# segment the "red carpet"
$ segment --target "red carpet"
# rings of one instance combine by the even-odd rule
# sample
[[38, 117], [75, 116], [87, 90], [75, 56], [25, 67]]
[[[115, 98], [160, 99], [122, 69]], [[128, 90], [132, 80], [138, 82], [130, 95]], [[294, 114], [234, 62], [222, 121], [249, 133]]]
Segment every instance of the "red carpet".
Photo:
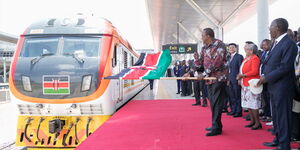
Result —
[[264, 126], [263, 129], [254, 131], [243, 126], [249, 123], [240, 118], [235, 118], [223, 114], [222, 120], [223, 124], [223, 134], [218, 136], [210, 137], [205, 137], [206, 131], [203, 129], [211, 125], [211, 115], [209, 107], [205, 108], [191, 105], [195, 100], [156, 100], [148, 101], [136, 100], [130, 102], [120, 110], [110, 119], [105, 123], [77, 148], [77, 150], [202, 150], [206, 149], [225, 150], [258, 149], [270, 149], [272, 148], [262, 146], [262, 142], [271, 141], [273, 138], [270, 133], [266, 131], [268, 127]]

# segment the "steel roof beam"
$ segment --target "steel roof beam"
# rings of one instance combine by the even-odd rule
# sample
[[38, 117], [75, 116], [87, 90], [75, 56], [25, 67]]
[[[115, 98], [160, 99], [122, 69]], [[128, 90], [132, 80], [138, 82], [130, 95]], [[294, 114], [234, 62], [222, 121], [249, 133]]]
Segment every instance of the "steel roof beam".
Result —
[[177, 22], [177, 23], [186, 33], [198, 43], [201, 42], [198, 38], [187, 29], [181, 22]]
[[220, 22], [214, 18], [208, 15], [198, 4], [193, 1], [195, 0], [185, 0], [193, 9], [201, 15], [205, 17], [211, 24], [217, 27], [219, 26]]
[[225, 26], [223, 25], [225, 25], [238, 13], [240, 9], [244, 7], [247, 3], [248, 2], [250, 1], [248, 0], [244, 0], [230, 15], [219, 25], [223, 27]]
[[0, 30], [0, 41], [4, 41], [10, 43], [16, 44], [18, 40], [18, 38], [16, 36], [2, 32]]

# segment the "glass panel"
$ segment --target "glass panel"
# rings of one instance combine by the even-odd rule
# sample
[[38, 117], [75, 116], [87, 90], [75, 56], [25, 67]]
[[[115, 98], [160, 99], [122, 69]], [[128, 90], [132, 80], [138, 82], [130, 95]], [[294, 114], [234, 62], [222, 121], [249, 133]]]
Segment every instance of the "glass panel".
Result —
[[29, 38], [25, 40], [24, 45], [22, 51], [20, 55], [20, 57], [35, 57], [40, 56], [43, 54], [51, 53], [55, 54], [56, 53], [59, 39], [58, 37], [44, 37], [42, 38]]
[[99, 44], [100, 38], [88, 37], [66, 37], [64, 38], [64, 42], [63, 55], [64, 53], [71, 54], [75, 54], [84, 57], [98, 57], [99, 55]]

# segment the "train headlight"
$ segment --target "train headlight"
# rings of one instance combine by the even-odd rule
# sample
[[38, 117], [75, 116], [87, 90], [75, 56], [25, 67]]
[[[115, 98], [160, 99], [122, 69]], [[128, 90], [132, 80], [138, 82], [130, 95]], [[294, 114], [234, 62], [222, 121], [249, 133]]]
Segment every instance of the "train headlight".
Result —
[[88, 76], [84, 76], [82, 80], [82, 86], [81, 91], [85, 91], [90, 90], [91, 87], [92, 75], [86, 75]]
[[30, 91], [31, 93], [32, 90], [30, 80], [30, 78], [26, 76], [22, 76], [22, 81], [23, 87], [25, 91]]

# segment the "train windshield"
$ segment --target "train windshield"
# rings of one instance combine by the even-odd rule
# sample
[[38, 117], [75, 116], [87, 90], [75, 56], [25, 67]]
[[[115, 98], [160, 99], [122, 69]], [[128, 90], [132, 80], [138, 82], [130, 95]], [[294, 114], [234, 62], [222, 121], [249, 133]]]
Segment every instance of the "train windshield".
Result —
[[35, 57], [40, 56], [47, 53], [53, 53], [53, 54], [57, 52], [58, 45], [59, 41], [59, 38], [55, 37], [46, 37], [48, 38], [42, 37], [44, 38], [29, 38], [25, 39], [24, 45], [22, 51], [20, 55], [22, 57]]
[[46, 56], [47, 54], [60, 55], [66, 55], [74, 54], [79, 55], [83, 57], [98, 57], [99, 55], [100, 44], [101, 38], [99, 37], [28, 37], [27, 39], [26, 37], [24, 44], [20, 57], [31, 57]]
[[100, 41], [99, 38], [85, 38], [71, 37], [67, 37], [65, 38], [64, 39], [63, 54], [74, 54], [81, 55], [84, 57], [96, 57], [98, 56], [99, 42]]

